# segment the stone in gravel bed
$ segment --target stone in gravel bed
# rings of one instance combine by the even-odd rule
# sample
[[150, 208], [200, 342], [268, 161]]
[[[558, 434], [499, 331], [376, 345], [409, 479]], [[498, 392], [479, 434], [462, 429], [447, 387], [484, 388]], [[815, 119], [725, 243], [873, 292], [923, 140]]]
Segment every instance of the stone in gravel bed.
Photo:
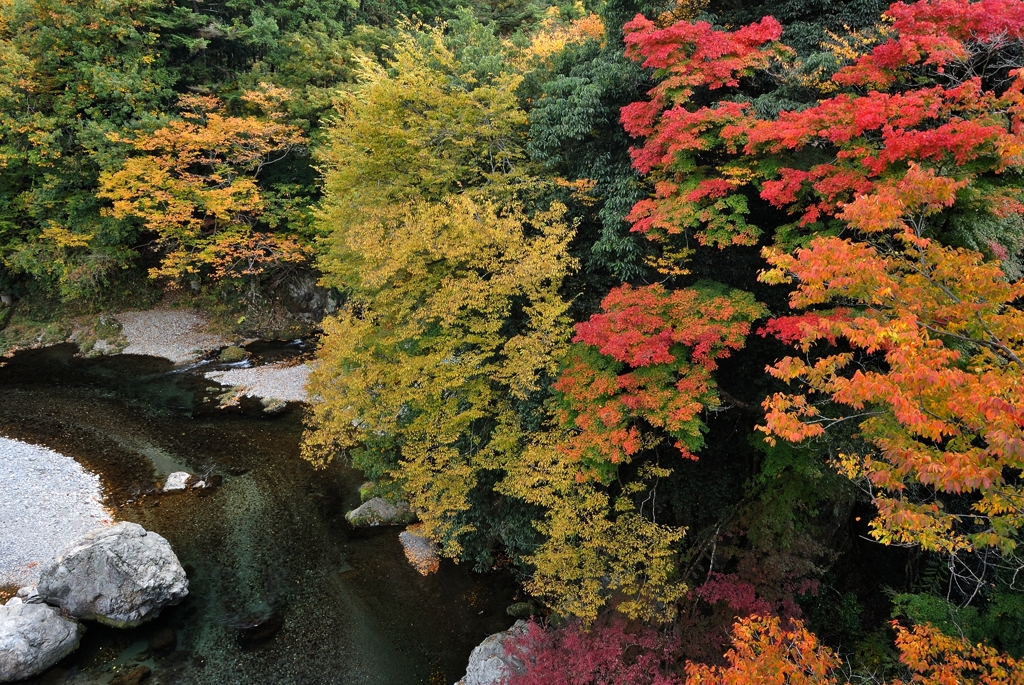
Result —
[[46, 448], [0, 437], [0, 533], [0, 585], [29, 586], [37, 582], [41, 565], [56, 557], [66, 545], [93, 529], [111, 522], [111, 516], [100, 503], [102, 495], [99, 477], [88, 472], [73, 459]]
[[118, 628], [134, 627], [159, 615], [163, 607], [180, 603], [188, 594], [188, 581], [184, 570], [173, 550], [165, 538], [134, 523], [122, 522], [115, 526], [96, 529], [70, 544], [58, 558], [47, 563], [42, 569], [37, 589], [40, 597], [49, 604], [56, 605], [77, 618], [95, 621]]

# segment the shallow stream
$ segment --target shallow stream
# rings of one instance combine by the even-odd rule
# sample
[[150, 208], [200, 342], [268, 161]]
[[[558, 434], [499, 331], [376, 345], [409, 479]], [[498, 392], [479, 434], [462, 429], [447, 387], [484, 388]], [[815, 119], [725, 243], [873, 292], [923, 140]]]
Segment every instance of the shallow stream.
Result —
[[[71, 344], [19, 353], [0, 368], [0, 435], [42, 445], [73, 457], [102, 477], [106, 502], [118, 520], [136, 522], [167, 537], [189, 575], [190, 598], [139, 629], [117, 630], [90, 624], [79, 650], [32, 683], [106, 683], [139, 663], [152, 668], [151, 684], [277, 685], [453, 683], [464, 674], [469, 653], [486, 635], [507, 628], [513, 621], [504, 614], [517, 588], [510, 578], [501, 574], [479, 575], [445, 560], [437, 573], [423, 578], [406, 562], [394, 527], [357, 532], [344, 521], [344, 513], [358, 504], [359, 473], [338, 462], [319, 472], [298, 457], [303, 408], [294, 404], [282, 415], [267, 417], [256, 400], [228, 410], [216, 409], [216, 395], [224, 390], [201, 376], [208, 366], [184, 371], [159, 358], [128, 356], [81, 360]], [[217, 489], [158, 495], [154, 486], [173, 469], [223, 479]], [[264, 344], [256, 352], [276, 360], [301, 353], [297, 348]]]

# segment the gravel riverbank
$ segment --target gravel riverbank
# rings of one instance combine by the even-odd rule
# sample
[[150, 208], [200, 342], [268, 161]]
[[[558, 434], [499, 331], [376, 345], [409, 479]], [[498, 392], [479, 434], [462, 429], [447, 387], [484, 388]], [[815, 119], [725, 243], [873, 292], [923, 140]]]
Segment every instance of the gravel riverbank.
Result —
[[307, 402], [308, 398], [305, 388], [310, 369], [306, 364], [271, 364], [261, 366], [230, 369], [226, 371], [208, 372], [204, 376], [219, 383], [238, 387], [241, 394], [249, 397], [272, 398], [284, 401]]
[[229, 345], [231, 341], [221, 336], [207, 332], [208, 320], [197, 311], [182, 309], [156, 309], [145, 311], [127, 311], [114, 315], [122, 327], [122, 334], [128, 343], [122, 353], [127, 354], [146, 355], [166, 358], [177, 364], [194, 361], [207, 352]]
[[0, 437], [0, 563], [0, 585], [35, 585], [42, 564], [58, 555], [66, 545], [90, 530], [111, 522], [111, 515], [101, 505], [102, 494], [99, 477], [87, 471], [73, 459], [46, 448]]

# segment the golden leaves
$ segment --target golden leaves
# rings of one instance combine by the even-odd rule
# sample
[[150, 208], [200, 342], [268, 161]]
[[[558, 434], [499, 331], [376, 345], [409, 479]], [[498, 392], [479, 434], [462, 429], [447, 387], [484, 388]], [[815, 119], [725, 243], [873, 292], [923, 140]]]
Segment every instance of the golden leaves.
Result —
[[[107, 214], [120, 219], [135, 217], [156, 234], [166, 253], [160, 266], [151, 270], [151, 276], [173, 279], [207, 270], [214, 279], [230, 276], [253, 276], [271, 264], [306, 261], [305, 250], [297, 245], [295, 237], [251, 232], [266, 205], [256, 178], [262, 168], [305, 144], [305, 137], [297, 127], [281, 122], [273, 111], [269, 119], [257, 116], [229, 116], [218, 97], [188, 94], [179, 98], [180, 119], [172, 120], [152, 132], [131, 138], [111, 133], [111, 140], [128, 143], [139, 154], [126, 159], [118, 170], [101, 173], [99, 197], [112, 201]], [[244, 95], [243, 99], [256, 106], [276, 111], [287, 98], [287, 90], [265, 85]]]

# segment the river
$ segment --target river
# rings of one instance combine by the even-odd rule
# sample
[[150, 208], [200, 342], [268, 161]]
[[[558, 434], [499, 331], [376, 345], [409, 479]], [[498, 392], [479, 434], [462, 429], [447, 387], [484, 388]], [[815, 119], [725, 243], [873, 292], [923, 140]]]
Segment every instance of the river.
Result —
[[[183, 370], [162, 359], [124, 355], [87, 360], [75, 357], [73, 345], [20, 352], [0, 368], [0, 435], [45, 446], [73, 457], [102, 478], [106, 503], [118, 520], [136, 522], [167, 537], [189, 575], [190, 597], [148, 624], [129, 631], [89, 624], [80, 649], [33, 683], [105, 683], [134, 664], [145, 664], [154, 671], [147, 684], [277, 685], [453, 683], [464, 674], [469, 651], [486, 636], [512, 624], [504, 609], [515, 600], [516, 585], [506, 573], [474, 574], [446, 559], [437, 573], [423, 578], [406, 563], [395, 528], [352, 530], [343, 514], [359, 503], [360, 474], [339, 461], [319, 472], [298, 457], [304, 408], [294, 404], [282, 415], [266, 417], [256, 401], [228, 410], [216, 408], [215, 396], [224, 390], [200, 375], [213, 367]], [[223, 478], [214, 490], [160, 496], [154, 487], [171, 469]], [[149, 648], [150, 637], [174, 631], [176, 649], [159, 653]], [[292, 347], [263, 345], [260, 353], [278, 358], [301, 353]], [[263, 630], [245, 630], [257, 622]]]

